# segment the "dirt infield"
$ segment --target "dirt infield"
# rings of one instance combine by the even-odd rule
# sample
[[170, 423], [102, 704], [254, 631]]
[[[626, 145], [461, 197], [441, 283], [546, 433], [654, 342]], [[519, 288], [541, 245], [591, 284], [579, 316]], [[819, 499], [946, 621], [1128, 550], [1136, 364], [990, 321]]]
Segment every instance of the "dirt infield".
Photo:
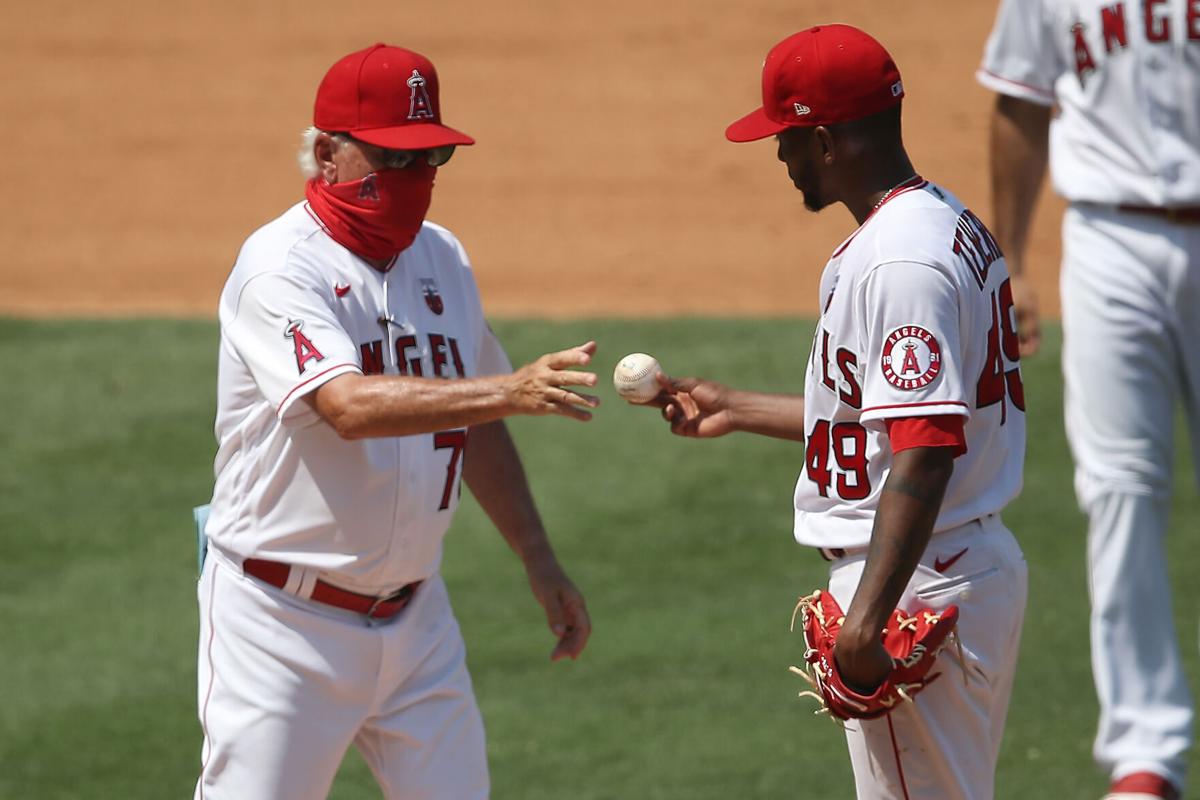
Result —
[[[994, 13], [994, 2], [718, 2], [714, 0], [615, 0], [594, 4], [441, 0], [433, 5], [370, 1], [349, 3], [116, 0], [93, 4], [48, 0], [22, 7], [21, 21], [0, 31], [0, 131], [11, 148], [0, 225], [5, 246], [0, 271], [0, 311], [39, 315], [156, 313], [211, 316], [224, 277], [244, 236], [299, 198], [302, 185], [293, 161], [298, 132], [309, 122], [313, 92], [324, 70], [343, 53], [381, 40], [427, 53], [440, 68], [445, 120], [479, 139], [441, 172], [430, 217], [454, 229], [471, 253], [490, 313], [537, 316], [808, 313], [814, 311], [815, 279], [831, 249], [855, 227], [840, 206], [815, 216], [804, 211], [769, 143], [736, 146], [723, 141], [723, 126], [758, 103], [758, 72], [767, 47], [790, 32], [821, 22], [844, 21], [866, 28], [888, 45], [906, 78], [906, 143], [922, 174], [952, 189], [988, 219], [986, 140], [990, 95], [972, 79]], [[1044, 196], [1032, 240], [1048, 311], [1058, 307], [1054, 281], [1061, 203]]]

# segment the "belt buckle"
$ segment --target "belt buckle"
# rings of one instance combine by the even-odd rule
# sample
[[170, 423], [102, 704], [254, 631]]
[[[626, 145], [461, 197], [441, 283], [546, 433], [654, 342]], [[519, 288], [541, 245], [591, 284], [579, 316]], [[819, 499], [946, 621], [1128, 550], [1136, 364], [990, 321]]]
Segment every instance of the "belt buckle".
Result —
[[376, 597], [373, 603], [365, 613], [369, 617], [374, 617], [377, 609], [382, 605], [386, 603], [403, 603], [412, 595], [412, 584], [406, 584], [390, 595], [382, 597]]
[[389, 598], [383, 597], [376, 597], [372, 604], [365, 613], [366, 617], [375, 618], [375, 613], [379, 606], [388, 601]]

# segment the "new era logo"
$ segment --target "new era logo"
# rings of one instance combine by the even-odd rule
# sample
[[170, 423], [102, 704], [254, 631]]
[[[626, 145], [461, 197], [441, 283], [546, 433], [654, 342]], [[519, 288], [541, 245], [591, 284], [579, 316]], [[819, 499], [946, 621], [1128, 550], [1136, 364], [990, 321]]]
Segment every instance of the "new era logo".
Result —
[[899, 97], [903, 92], [902, 81], [896, 81], [891, 87], [891, 93], [893, 97]]
[[797, 116], [801, 116], [806, 115], [811, 113], [811, 108], [806, 105], [796, 102], [794, 105], [795, 111]]

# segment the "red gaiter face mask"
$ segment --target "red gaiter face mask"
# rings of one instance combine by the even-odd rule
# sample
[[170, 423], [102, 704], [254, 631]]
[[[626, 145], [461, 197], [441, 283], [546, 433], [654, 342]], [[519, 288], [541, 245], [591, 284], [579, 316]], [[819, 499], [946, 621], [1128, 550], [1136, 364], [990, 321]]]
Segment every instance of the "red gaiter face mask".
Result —
[[436, 168], [420, 161], [403, 169], [384, 169], [358, 180], [331, 184], [318, 177], [310, 179], [306, 187], [306, 197], [311, 207], [331, 237], [340, 244], [361, 257], [373, 260], [388, 259], [410, 246], [418, 233], [430, 205]]

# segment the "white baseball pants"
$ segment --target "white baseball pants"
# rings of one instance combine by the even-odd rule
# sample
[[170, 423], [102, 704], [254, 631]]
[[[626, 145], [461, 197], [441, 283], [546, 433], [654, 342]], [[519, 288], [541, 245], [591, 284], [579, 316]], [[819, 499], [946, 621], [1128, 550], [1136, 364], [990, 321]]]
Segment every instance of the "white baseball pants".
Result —
[[[957, 604], [960, 614], [958, 629], [966, 670], [952, 652], [953, 643], [943, 650], [932, 670], [942, 675], [922, 692], [881, 719], [847, 721], [845, 731], [859, 800], [992, 800], [994, 793], [995, 771], [1015, 673], [1027, 595], [1027, 569], [1019, 544], [997, 516], [990, 516], [933, 537], [898, 605], [907, 610], [923, 607], [939, 610]], [[848, 609], [865, 566], [865, 551], [836, 560], [831, 567], [829, 589], [843, 609]], [[943, 573], [935, 570], [936, 561], [946, 562], [961, 553]]]
[[393, 619], [366, 624], [364, 616], [299, 598], [252, 579], [215, 551], [211, 551], [200, 580], [199, 715], [205, 736], [202, 771], [193, 796], [198, 800], [321, 800], [327, 796], [348, 746], [357, 746], [389, 800], [478, 800], [489, 795], [484, 732], [465, 662], [465, 647], [440, 575], [423, 583], [411, 604]]
[[1078, 205], [1069, 208], [1063, 221], [1064, 261], [1061, 277], [1063, 315], [1066, 428], [1076, 466], [1075, 482], [1080, 505], [1089, 516], [1088, 545], [1092, 665], [1101, 712], [1093, 754], [1114, 780], [1137, 771], [1155, 771], [1182, 789], [1193, 724], [1192, 704], [1176, 641], [1164, 543], [1171, 490], [1175, 409], [1181, 397], [1188, 415], [1194, 456], [1200, 446], [1200, 226], [1175, 224], [1159, 218]]

